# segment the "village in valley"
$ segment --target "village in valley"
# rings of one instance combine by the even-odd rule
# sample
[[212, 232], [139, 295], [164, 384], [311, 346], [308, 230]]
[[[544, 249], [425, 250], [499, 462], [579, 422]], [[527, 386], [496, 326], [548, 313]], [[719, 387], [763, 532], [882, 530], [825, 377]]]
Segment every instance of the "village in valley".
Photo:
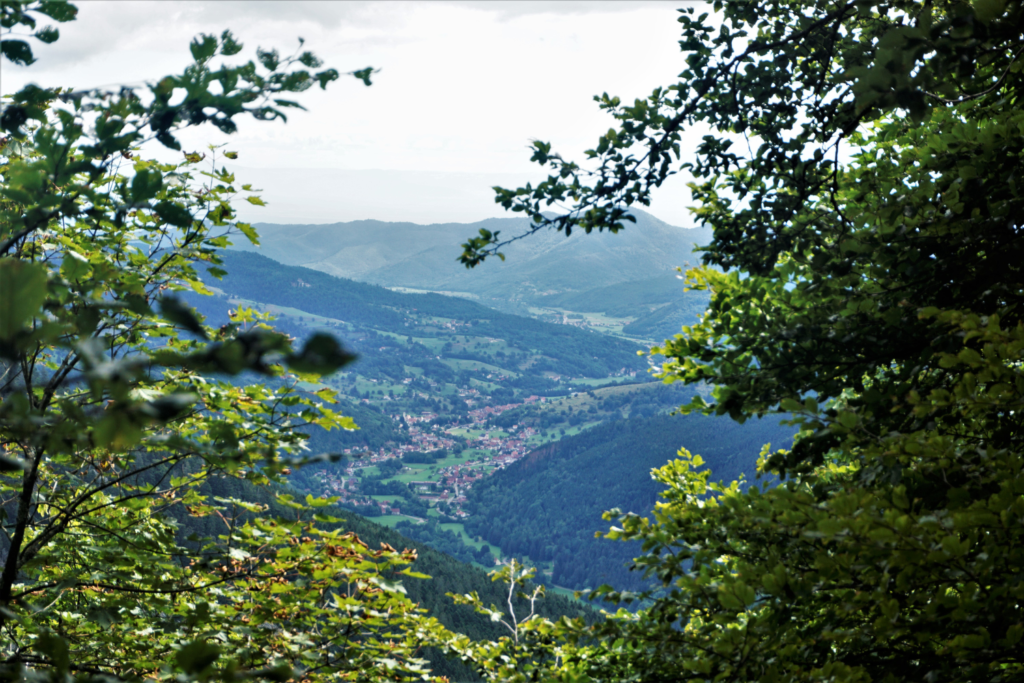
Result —
[[[362, 490], [361, 480], [369, 474], [379, 474], [383, 469], [396, 472], [391, 480], [403, 483], [412, 495], [426, 505], [435, 507], [448, 518], [463, 519], [469, 515], [462, 508], [467, 492], [475, 482], [524, 457], [537, 443], [530, 443], [539, 434], [535, 428], [516, 424], [502, 430], [487, 424], [492, 418], [520, 406], [547, 402], [545, 397], [529, 396], [523, 402], [477, 408], [468, 411], [468, 420], [450, 427], [437, 424], [437, 413], [401, 414], [399, 423], [406, 426], [409, 438], [405, 444], [390, 444], [374, 451], [349, 448], [343, 451], [346, 458], [343, 468], [321, 473], [320, 478], [326, 493], [339, 497], [341, 503], [362, 508], [376, 506], [382, 515], [403, 516], [400, 496], [370, 495]], [[406, 461], [411, 454], [426, 455], [425, 461], [439, 456], [435, 463]], [[403, 515], [418, 521], [415, 515]]]

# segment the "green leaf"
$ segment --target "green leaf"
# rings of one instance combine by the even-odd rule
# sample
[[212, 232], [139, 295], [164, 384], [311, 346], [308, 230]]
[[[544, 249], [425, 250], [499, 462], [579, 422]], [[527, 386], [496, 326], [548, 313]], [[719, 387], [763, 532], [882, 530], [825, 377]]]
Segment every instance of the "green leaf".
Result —
[[844, 521], [840, 519], [831, 518], [827, 518], [819, 521], [817, 525], [819, 531], [827, 537], [831, 538], [846, 530], [846, 525]]
[[152, 316], [153, 312], [149, 305], [147, 299], [143, 296], [135, 294], [130, 294], [124, 297], [124, 301], [129, 311], [141, 316]]
[[179, 141], [170, 133], [166, 131], [162, 131], [157, 134], [156, 139], [167, 148], [179, 151], [182, 149]]
[[88, 276], [92, 271], [91, 265], [86, 257], [73, 250], [68, 250], [61, 264], [60, 272], [65, 279], [72, 282], [80, 280]]
[[120, 410], [113, 410], [107, 412], [95, 425], [93, 432], [93, 438], [96, 444], [102, 447], [110, 447], [118, 449], [128, 448], [139, 442], [143, 435], [141, 427]]
[[19, 104], [23, 104], [31, 106], [44, 105], [54, 100], [58, 92], [54, 89], [42, 88], [34, 84], [30, 84], [25, 86], [14, 95], [14, 101]]
[[423, 579], [429, 579], [433, 578], [429, 575], [414, 571], [408, 568], [401, 571], [400, 573], [404, 575], [412, 578]]
[[13, 133], [18, 133], [22, 125], [28, 121], [28, 112], [25, 107], [9, 104], [0, 113], [0, 129]]
[[68, 644], [63, 638], [51, 633], [44, 633], [37, 638], [33, 645], [33, 649], [44, 655], [52, 662], [57, 674], [62, 676], [68, 672], [70, 665], [70, 656]]
[[299, 63], [308, 68], [319, 68], [324, 63], [311, 52], [306, 51], [301, 54], [298, 59]]
[[0, 52], [5, 57], [12, 62], [26, 67], [36, 61], [34, 57], [31, 49], [27, 42], [20, 40], [15, 40], [9, 39], [0, 41]]
[[338, 80], [340, 76], [338, 71], [334, 69], [329, 69], [316, 73], [315, 77], [319, 84], [322, 90], [326, 89], [328, 83]]
[[728, 610], [739, 611], [745, 608], [745, 602], [734, 592], [732, 588], [725, 586], [718, 588], [718, 596], [719, 602]]
[[1006, 0], [973, 0], [973, 7], [975, 12], [975, 16], [983, 23], [987, 24], [1000, 17], [1005, 13], [1006, 7]]
[[804, 408], [804, 404], [792, 398], [784, 398], [780, 403], [780, 407], [787, 412], [801, 412]]
[[0, 262], [0, 324], [0, 341], [11, 341], [28, 321], [39, 315], [47, 294], [47, 272], [44, 266], [11, 258], [2, 258]]
[[290, 494], [278, 494], [276, 498], [278, 503], [287, 507], [300, 510], [304, 510], [305, 506], [300, 503], [294, 502], [294, 497]]
[[251, 224], [242, 222], [236, 222], [235, 226], [249, 241], [253, 245], [259, 245], [258, 234]]
[[59, 39], [59, 30], [55, 27], [47, 26], [35, 32], [34, 36], [42, 42], [48, 44], [55, 42]]
[[257, 59], [267, 70], [272, 71], [276, 70], [280, 62], [279, 54], [277, 50], [265, 50], [261, 48], [257, 48]]
[[72, 21], [77, 18], [78, 8], [66, 0], [45, 0], [38, 5], [38, 11], [61, 23]]
[[237, 42], [233, 35], [228, 29], [222, 32], [220, 40], [221, 44], [220, 53], [225, 56], [232, 56], [239, 53], [243, 49], [243, 45]]
[[198, 674], [204, 671], [220, 658], [221, 649], [215, 645], [201, 641], [194, 641], [180, 649], [175, 656], [175, 663], [187, 674]]
[[195, 334], [203, 339], [209, 339], [201, 323], [194, 310], [183, 303], [175, 297], [165, 296], [159, 300], [160, 311], [163, 318]]
[[138, 171], [132, 180], [131, 187], [131, 201], [136, 204], [140, 204], [156, 196], [162, 188], [163, 184], [163, 176], [156, 168], [148, 168]]
[[839, 423], [848, 429], [852, 429], [856, 427], [858, 423], [858, 417], [856, 413], [849, 411], [842, 411], [836, 416]]
[[298, 372], [306, 373], [327, 374], [335, 371], [356, 360], [357, 356], [345, 350], [333, 336], [322, 333], [316, 333], [309, 338], [299, 354], [291, 354], [287, 359], [288, 366]]
[[368, 67], [363, 69], [352, 72], [352, 75], [356, 78], [360, 80], [367, 86], [371, 86], [371, 75], [376, 72], [372, 67]]
[[96, 306], [83, 306], [75, 318], [75, 322], [79, 335], [84, 336], [88, 336], [94, 333], [98, 326], [101, 316], [101, 312], [97, 307]]
[[158, 216], [167, 223], [176, 227], [186, 228], [191, 226], [193, 222], [193, 216], [183, 207], [171, 201], [162, 201], [157, 204], [154, 209]]
[[216, 54], [218, 43], [216, 36], [205, 34], [201, 34], [193, 39], [190, 45], [190, 50], [194, 60], [201, 64], [206, 62]]

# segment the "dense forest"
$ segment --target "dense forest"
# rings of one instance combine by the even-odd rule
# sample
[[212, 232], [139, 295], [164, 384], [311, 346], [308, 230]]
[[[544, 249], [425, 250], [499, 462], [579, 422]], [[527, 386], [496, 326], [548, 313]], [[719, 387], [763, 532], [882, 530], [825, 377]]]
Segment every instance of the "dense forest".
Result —
[[[610, 524], [602, 519], [602, 512], [615, 508], [644, 515], [653, 509], [663, 486], [650, 477], [650, 471], [673, 458], [681, 446], [703, 457], [714, 479], [729, 481], [745, 476], [749, 483], [755, 483], [755, 460], [763, 445], [769, 443], [776, 449], [790, 446], [793, 430], [779, 425], [777, 418], [751, 421], [741, 426], [716, 418], [694, 415], [639, 418], [610, 422], [541, 449], [474, 487], [469, 495], [467, 532], [501, 547], [508, 554], [554, 563], [550, 580], [557, 585], [582, 591], [605, 583], [636, 591], [646, 584], [639, 574], [629, 570], [633, 558], [640, 554], [639, 543], [615, 543], [595, 538], [595, 532], [606, 531]], [[768, 482], [756, 482], [763, 488]]]

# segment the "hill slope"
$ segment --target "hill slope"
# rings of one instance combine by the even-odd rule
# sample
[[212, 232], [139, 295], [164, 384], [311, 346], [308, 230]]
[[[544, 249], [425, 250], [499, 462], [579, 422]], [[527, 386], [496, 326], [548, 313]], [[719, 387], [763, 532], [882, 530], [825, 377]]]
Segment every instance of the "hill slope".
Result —
[[670, 274], [642, 280], [625, 282], [578, 292], [568, 292], [540, 297], [534, 300], [534, 306], [578, 312], [598, 312], [609, 318], [625, 319], [620, 332], [626, 335], [647, 339], [660, 340], [678, 333], [683, 325], [694, 325], [709, 303], [709, 294], [705, 291], [685, 292], [681, 274]]
[[730, 481], [744, 475], [753, 482], [755, 461], [763, 444], [771, 442], [776, 448], [789, 446], [793, 431], [770, 419], [754, 420], [740, 425], [726, 418], [675, 415], [611, 422], [542, 448], [477, 485], [470, 492], [467, 508], [472, 514], [465, 524], [466, 532], [500, 546], [505, 554], [529, 557], [536, 562], [552, 563], [550, 580], [557, 585], [575, 589], [594, 588], [603, 582], [634, 591], [641, 586], [641, 577], [625, 569], [638, 552], [637, 546], [594, 538], [595, 531], [607, 531], [609, 523], [601, 519], [602, 512], [612, 508], [644, 514], [651, 511], [663, 486], [650, 477], [651, 469], [665, 465], [681, 447], [702, 456], [716, 479]]
[[[476, 339], [502, 339], [510, 348], [525, 350], [532, 349], [550, 358], [550, 371], [599, 378], [624, 367], [643, 368], [637, 361], [635, 344], [565, 325], [558, 325], [502, 313], [472, 301], [435, 294], [406, 294], [300, 267], [282, 265], [260, 254], [227, 251], [223, 255], [225, 268], [229, 273], [222, 281], [208, 280], [230, 297], [234, 295], [269, 304], [297, 309], [328, 319], [403, 336], [424, 334], [420, 328], [437, 327], [437, 319], [456, 322]], [[466, 358], [477, 354], [462, 352], [458, 356]]]

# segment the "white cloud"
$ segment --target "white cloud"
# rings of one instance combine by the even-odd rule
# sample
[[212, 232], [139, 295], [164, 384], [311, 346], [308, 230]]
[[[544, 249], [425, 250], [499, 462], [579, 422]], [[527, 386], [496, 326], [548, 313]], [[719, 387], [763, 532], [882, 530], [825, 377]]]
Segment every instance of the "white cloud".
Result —
[[[60, 42], [38, 48], [39, 62], [26, 70], [5, 66], [3, 92], [10, 92], [30, 79], [45, 85], [72, 85], [79, 88], [119, 83], [137, 84], [183, 68], [189, 62], [188, 41], [199, 32], [218, 33], [229, 26], [251, 51], [257, 45], [291, 51], [298, 36], [330, 66], [346, 71], [370, 65], [382, 68], [370, 89], [349, 78], [323, 92], [313, 89], [299, 98], [309, 111], [291, 113], [289, 125], [243, 122], [229, 146], [241, 153], [240, 164], [267, 169], [334, 169], [343, 174], [362, 169], [438, 175], [448, 179], [431, 186], [437, 200], [399, 191], [385, 201], [388, 183], [375, 173], [374, 206], [382, 220], [414, 220], [418, 205], [430, 220], [443, 221], [444, 206], [474, 207], [481, 218], [501, 213], [492, 203], [487, 176], [538, 177], [539, 169], [529, 162], [528, 144], [535, 138], [549, 141], [568, 158], [579, 159], [614, 122], [591, 99], [605, 90], [626, 100], [646, 96], [655, 86], [671, 84], [685, 65], [677, 47], [676, 2], [209, 2], [81, 1], [80, 20], [63, 26]], [[678, 181], [662, 192], [650, 211], [668, 222], [687, 224], [688, 194]], [[304, 199], [292, 202], [312, 216], [334, 215], [330, 197], [302, 191], [301, 184], [284, 182]], [[183, 135], [189, 148], [225, 140], [208, 129]], [[468, 193], [459, 187], [474, 183], [473, 174], [480, 174], [480, 190]], [[393, 186], [409, 185], [398, 173]], [[460, 207], [458, 220], [470, 220]], [[290, 201], [279, 195], [277, 205]]]
[[673, 8], [687, 4], [692, 4], [695, 0], [450, 0], [447, 4], [463, 7], [469, 7], [496, 14], [501, 18], [505, 18], [543, 14], [562, 14], [575, 15], [597, 13], [631, 12], [644, 7]]

